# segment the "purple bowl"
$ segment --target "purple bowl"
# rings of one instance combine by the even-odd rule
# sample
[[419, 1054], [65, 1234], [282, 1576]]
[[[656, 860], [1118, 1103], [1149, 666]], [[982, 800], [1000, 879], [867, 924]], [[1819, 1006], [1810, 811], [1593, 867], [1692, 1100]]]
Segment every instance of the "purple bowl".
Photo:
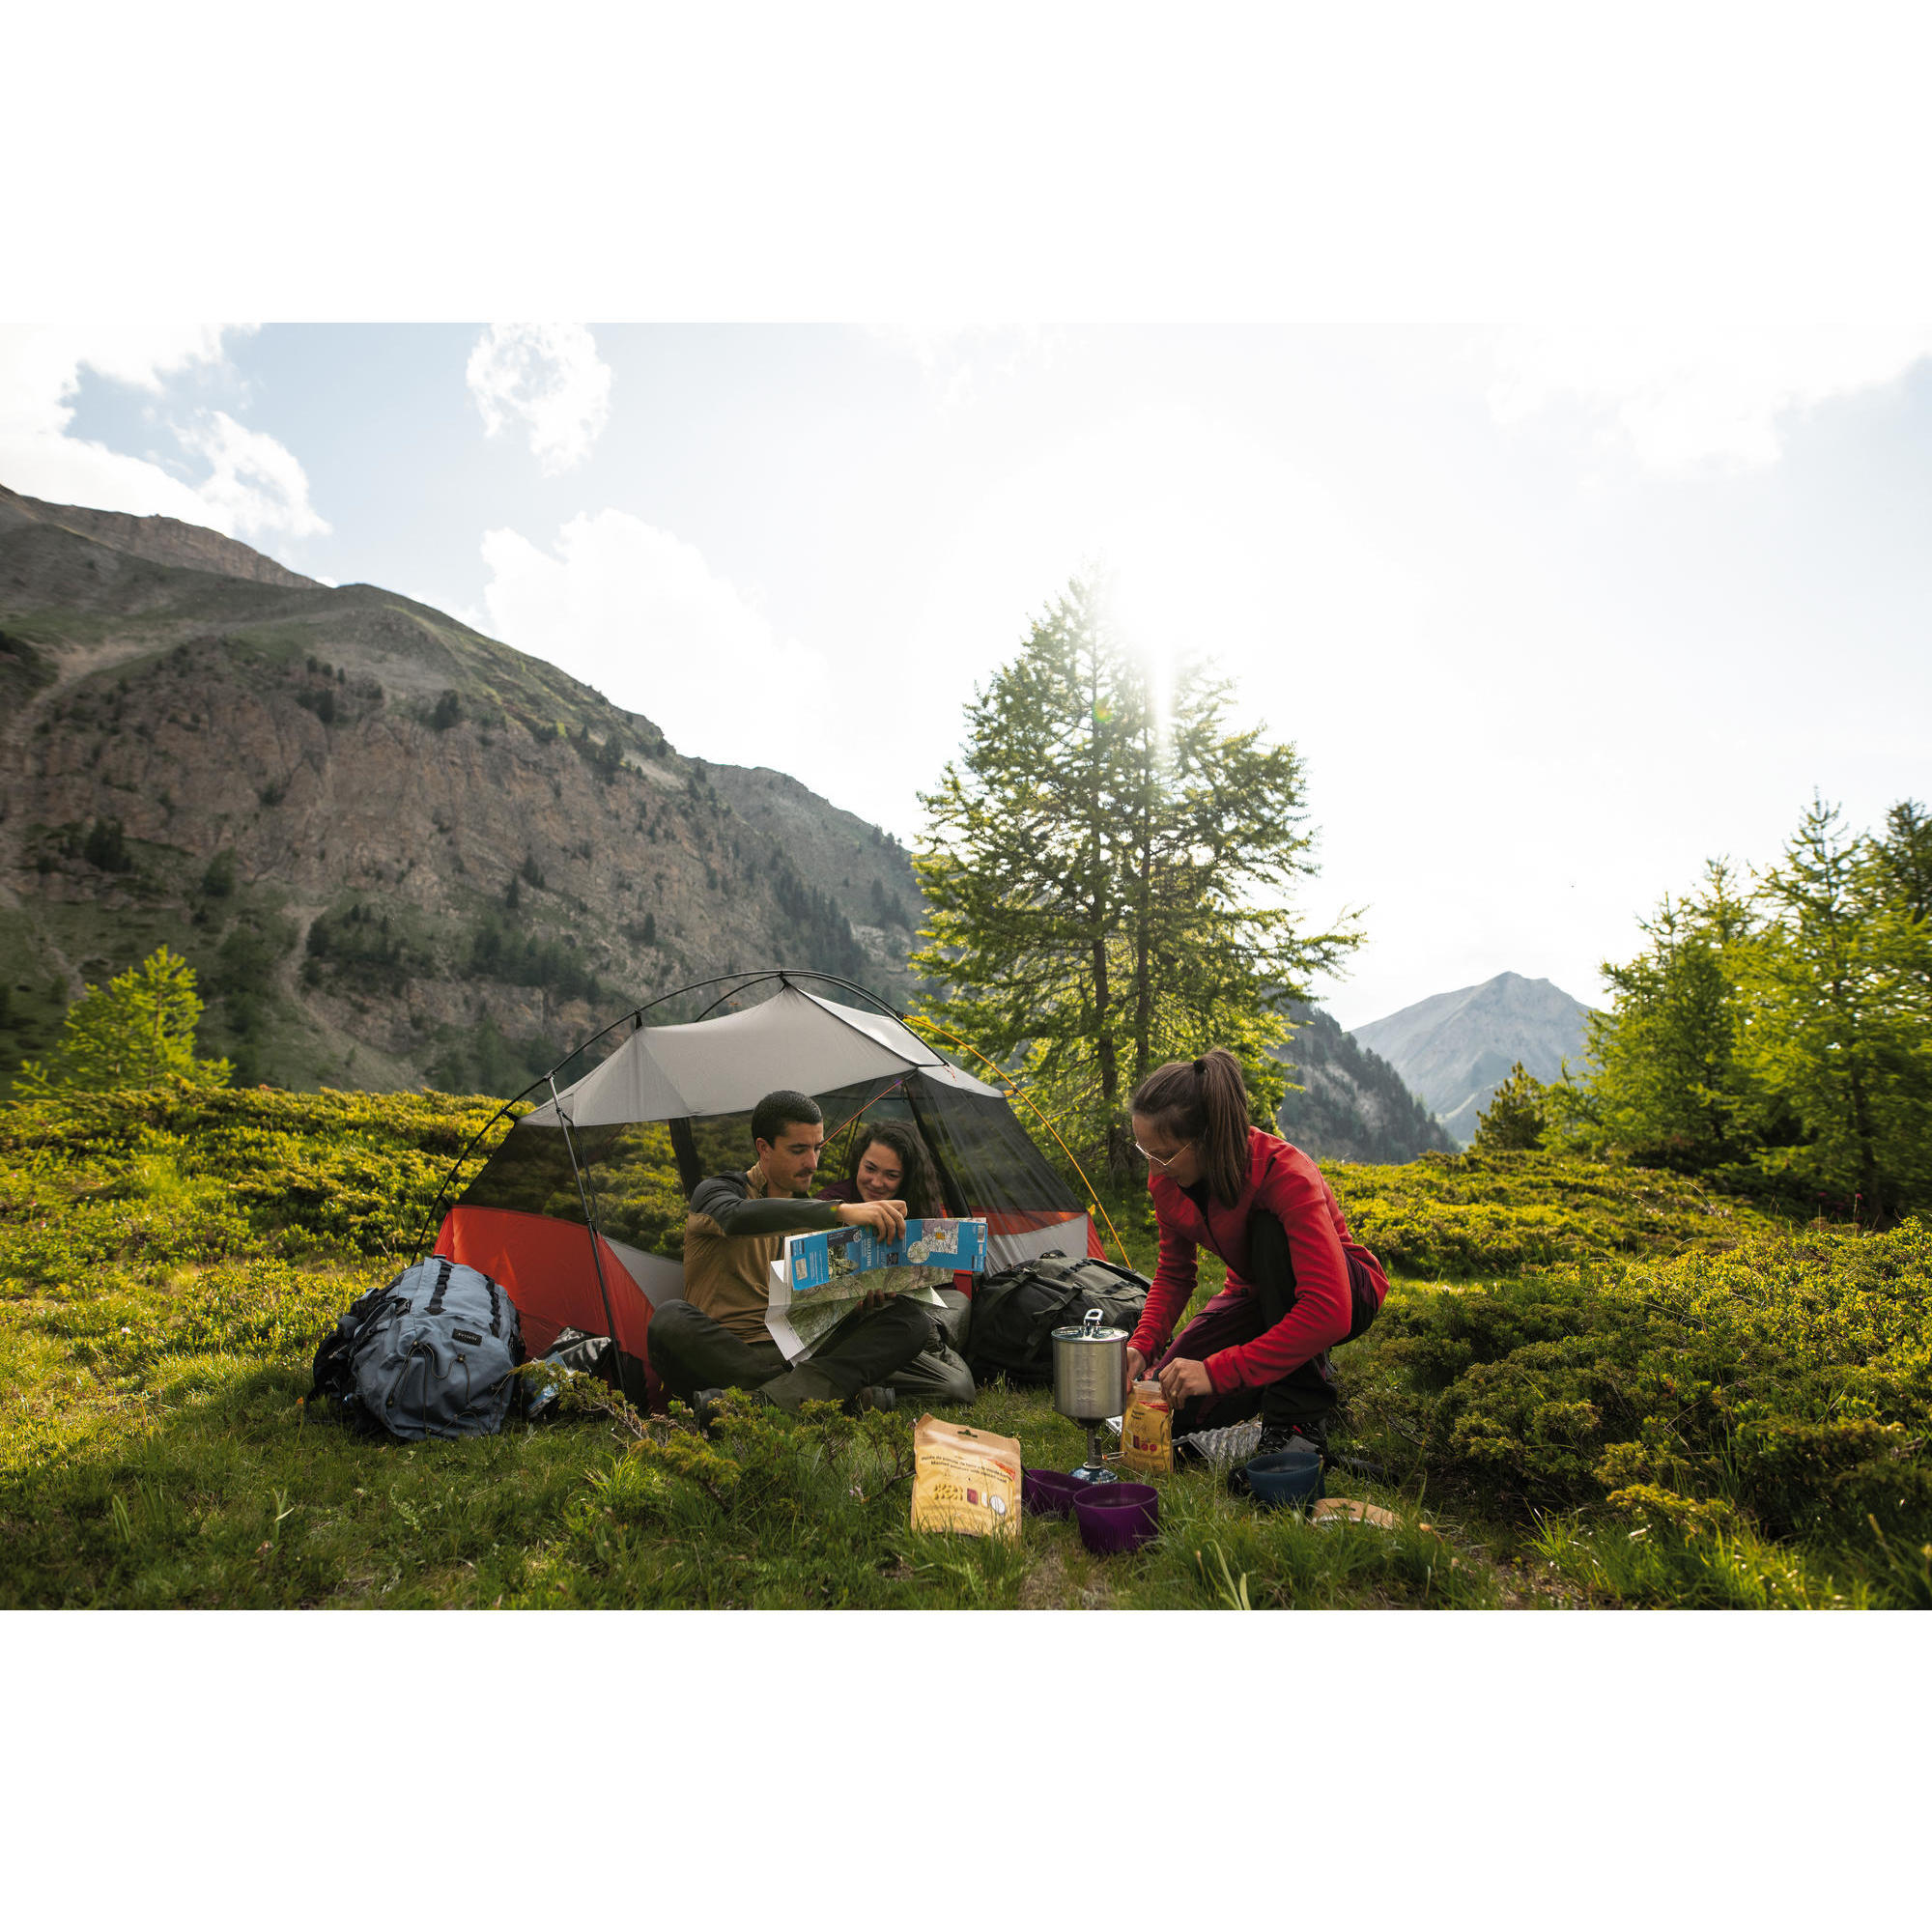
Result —
[[1087, 1491], [1088, 1485], [1070, 1476], [1054, 1470], [1029, 1468], [1022, 1472], [1022, 1515], [1044, 1518], [1065, 1516], [1070, 1513], [1078, 1496]]
[[1130, 1552], [1154, 1538], [1158, 1527], [1158, 1492], [1151, 1486], [1122, 1481], [1110, 1484], [1084, 1486], [1084, 1492], [1075, 1499], [1074, 1512], [1082, 1541], [1090, 1551], [1098, 1555]]

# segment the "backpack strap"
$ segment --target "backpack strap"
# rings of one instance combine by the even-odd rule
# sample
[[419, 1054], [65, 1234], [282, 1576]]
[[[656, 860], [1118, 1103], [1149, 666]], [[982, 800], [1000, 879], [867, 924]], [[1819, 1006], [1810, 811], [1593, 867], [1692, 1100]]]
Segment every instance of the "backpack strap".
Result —
[[493, 1277], [485, 1277], [489, 1292], [492, 1311], [490, 1322], [490, 1333], [494, 1339], [500, 1339], [500, 1293], [498, 1285]]
[[446, 1258], [440, 1257], [438, 1278], [425, 1313], [433, 1317], [441, 1314], [444, 1299], [452, 1269], [452, 1263]]

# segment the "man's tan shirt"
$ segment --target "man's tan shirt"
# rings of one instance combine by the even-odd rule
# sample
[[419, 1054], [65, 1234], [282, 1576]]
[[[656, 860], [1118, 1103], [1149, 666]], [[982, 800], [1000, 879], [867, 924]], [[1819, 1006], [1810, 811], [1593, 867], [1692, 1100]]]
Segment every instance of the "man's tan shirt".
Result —
[[735, 1176], [699, 1184], [684, 1234], [685, 1296], [692, 1305], [748, 1344], [772, 1340], [766, 1320], [770, 1294], [770, 1268], [781, 1257], [787, 1233], [838, 1226], [837, 1205], [811, 1198], [773, 1197], [761, 1166], [755, 1165], [744, 1175], [751, 1200], [782, 1199], [794, 1211], [780, 1217], [789, 1224], [783, 1231], [765, 1235], [728, 1234], [714, 1215], [696, 1206], [710, 1198], [725, 1215], [744, 1199], [736, 1194]]

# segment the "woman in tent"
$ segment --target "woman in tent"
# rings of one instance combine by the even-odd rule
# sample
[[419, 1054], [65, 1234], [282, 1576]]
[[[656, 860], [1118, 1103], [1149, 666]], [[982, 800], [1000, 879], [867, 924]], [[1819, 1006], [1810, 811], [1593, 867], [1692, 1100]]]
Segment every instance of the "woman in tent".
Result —
[[911, 1125], [897, 1122], [861, 1122], [855, 1132], [848, 1177], [820, 1188], [820, 1198], [843, 1202], [891, 1199], [904, 1202], [908, 1218], [930, 1218], [946, 1212], [923, 1140]]
[[[1281, 1450], [1297, 1434], [1325, 1448], [1327, 1417], [1336, 1403], [1326, 1352], [1370, 1320], [1387, 1293], [1387, 1277], [1376, 1258], [1352, 1239], [1336, 1198], [1312, 1159], [1293, 1145], [1250, 1124], [1248, 1097], [1239, 1064], [1232, 1053], [1217, 1047], [1199, 1059], [1168, 1063], [1142, 1080], [1130, 1100], [1134, 1138], [1147, 1162], [1160, 1242], [1156, 1272], [1127, 1354], [1130, 1378], [1152, 1367], [1174, 1410], [1176, 1435], [1261, 1415], [1264, 1431], [1259, 1454]], [[1170, 1343], [1170, 1333], [1196, 1289], [1196, 1252], [1204, 1246], [1228, 1264], [1226, 1288]]]
[[[923, 1139], [910, 1123], [895, 1121], [860, 1122], [855, 1132], [847, 1178], [830, 1182], [819, 1190], [820, 1197], [832, 1201], [902, 1200], [909, 1220], [944, 1216], [947, 1210]], [[944, 1333], [945, 1393], [934, 1393], [929, 1399], [954, 1401], [974, 1399], [957, 1393], [960, 1376], [972, 1380], [960, 1352], [970, 1324], [970, 1300], [955, 1279], [955, 1286], [936, 1290], [943, 1306], [932, 1311]], [[921, 1393], [894, 1376], [893, 1382], [905, 1396]], [[918, 1371], [925, 1357], [910, 1366]]]

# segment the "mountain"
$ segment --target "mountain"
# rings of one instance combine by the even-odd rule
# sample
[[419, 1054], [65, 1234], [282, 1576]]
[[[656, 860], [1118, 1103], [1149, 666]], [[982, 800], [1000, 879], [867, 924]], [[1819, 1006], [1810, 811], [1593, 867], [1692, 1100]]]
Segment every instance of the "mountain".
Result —
[[1297, 1028], [1288, 1047], [1277, 1054], [1302, 1090], [1289, 1093], [1276, 1118], [1284, 1136], [1317, 1158], [1400, 1164], [1428, 1150], [1451, 1151], [1456, 1146], [1423, 1102], [1407, 1088], [1394, 1066], [1343, 1031], [1333, 1016], [1319, 1009], [1296, 1002], [1288, 1009]]
[[205, 1049], [230, 1055], [241, 1078], [301, 1085], [512, 1091], [634, 1003], [718, 973], [781, 964], [838, 973], [902, 1005], [911, 929], [924, 914], [905, 852], [892, 838], [781, 774], [708, 764], [678, 753], [652, 721], [431, 608], [373, 585], [322, 586], [218, 534], [176, 522], [51, 505], [0, 488], [0, 1081], [51, 1041], [68, 1000], [165, 942], [190, 958], [207, 1001]]
[[1575, 1065], [1583, 1060], [1587, 1008], [1548, 981], [1505, 973], [1478, 985], [1437, 995], [1354, 1030], [1358, 1042], [1382, 1056], [1433, 1110], [1458, 1145], [1466, 1147], [1473, 1138], [1479, 1116], [1518, 1060], [1539, 1080], [1556, 1079], [1566, 1058]]
[[1481, 984], [1436, 995], [1353, 1031], [1357, 1042], [1386, 1060], [1436, 1116], [1459, 1146], [1466, 1147], [1473, 1138], [1478, 1117], [1518, 1060], [1540, 1081], [1556, 1079], [1566, 1057], [1577, 1067], [1584, 1058], [1586, 1007], [1545, 980], [1530, 980], [1506, 972]]

